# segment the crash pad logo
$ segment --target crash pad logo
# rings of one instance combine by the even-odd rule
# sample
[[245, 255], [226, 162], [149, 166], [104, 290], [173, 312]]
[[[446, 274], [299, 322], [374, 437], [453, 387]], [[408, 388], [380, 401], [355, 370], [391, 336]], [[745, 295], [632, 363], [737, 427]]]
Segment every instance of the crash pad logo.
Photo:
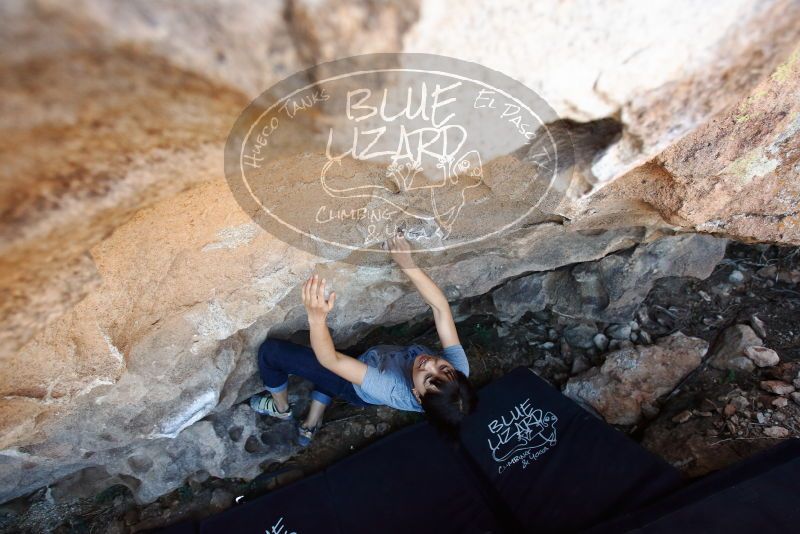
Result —
[[240, 116], [229, 136], [225, 156], [226, 177], [239, 204], [266, 230], [286, 242], [315, 254], [346, 261], [386, 261], [385, 241], [402, 228], [414, 251], [445, 263], [451, 259], [445, 252], [492, 241], [519, 227], [544, 221], [538, 207], [547, 194], [559, 194], [568, 178], [563, 163], [571, 161], [571, 145], [557, 139], [547, 127], [558, 118], [549, 106], [530, 89], [500, 73], [469, 62], [427, 54], [373, 54], [322, 64], [284, 80], [257, 98]]
[[556, 429], [557, 416], [551, 412], [531, 407], [530, 399], [526, 399], [501, 417], [490, 422], [488, 426], [491, 437], [487, 440], [493, 459], [499, 464], [497, 473], [502, 473], [507, 469], [515, 465], [520, 465], [523, 469], [543, 455], [555, 445], [557, 440]]
[[264, 531], [264, 534], [298, 534], [297, 532], [286, 528], [284, 524], [283, 525], [284, 518], [280, 517], [277, 521], [271, 528]]

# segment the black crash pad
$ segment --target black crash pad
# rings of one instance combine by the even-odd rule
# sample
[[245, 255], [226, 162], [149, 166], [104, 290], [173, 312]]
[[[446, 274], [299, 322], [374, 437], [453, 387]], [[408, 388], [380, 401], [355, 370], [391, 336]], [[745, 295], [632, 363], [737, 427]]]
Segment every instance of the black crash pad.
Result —
[[466, 533], [502, 533], [503, 529], [482, 495], [480, 485], [451, 446], [440, 440], [430, 426], [423, 423], [402, 430], [331, 466], [322, 473], [275, 491], [201, 522], [199, 530], [201, 534], [243, 533], [296, 534], [356, 534], [426, 532], [461, 534]]
[[497, 513], [511, 515], [522, 532], [575, 532], [622, 513], [636, 509], [681, 487], [684, 483], [682, 475], [670, 465], [645, 450], [628, 437], [584, 410], [527, 368], [519, 368], [480, 390], [477, 411], [464, 421], [460, 439], [466, 451], [503, 508]]
[[631, 532], [652, 534], [677, 532], [694, 533], [762, 534], [796, 532], [800, 523], [800, 439], [791, 439], [753, 456], [730, 467], [702, 478], [683, 489], [637, 512], [624, 515], [590, 530], [591, 534], [605, 534]]
[[334, 506], [338, 512], [341, 531], [354, 534], [430, 532], [439, 534], [486, 533], [501, 533], [500, 518], [495, 517], [484, 496], [479, 482], [452, 447], [441, 440], [430, 426], [423, 423], [400, 431], [333, 465], [326, 471]]
[[526, 368], [520, 368], [480, 390], [478, 410], [464, 421], [459, 444], [444, 443], [427, 423], [420, 423], [388, 436], [317, 474], [200, 522], [198, 531], [204, 534], [242, 532], [279, 534], [438, 533], [467, 533], [574, 532], [639, 507], [678, 488], [683, 481], [678, 471], [643, 449], [627, 437], [583, 410]]
[[199, 534], [222, 534], [235, 533], [272, 534], [339, 533], [335, 511], [331, 505], [331, 498], [324, 474], [317, 474], [286, 486], [254, 500], [234, 507], [222, 513], [203, 520], [199, 526]]

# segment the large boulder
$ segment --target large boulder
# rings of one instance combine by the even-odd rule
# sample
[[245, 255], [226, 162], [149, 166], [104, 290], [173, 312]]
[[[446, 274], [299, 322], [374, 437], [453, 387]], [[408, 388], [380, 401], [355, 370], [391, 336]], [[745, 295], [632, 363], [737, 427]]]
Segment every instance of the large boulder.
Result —
[[0, 150], [4, 163], [0, 170], [0, 319], [0, 357], [8, 358], [39, 329], [67, 311], [99, 285], [101, 279], [89, 251], [141, 208], [207, 180], [220, 180], [223, 145], [230, 126], [247, 102], [285, 75], [300, 69], [282, 13], [282, 1], [264, 3], [209, 1], [190, 7], [179, 3], [125, 2], [90, 0], [68, 3], [15, 0], [0, 5], [0, 72], [0, 98], [4, 103], [0, 128]]
[[[254, 453], [253, 460], [216, 467], [225, 460], [223, 444], [238, 446], [220, 429], [219, 444], [204, 438], [213, 453], [186, 456], [167, 470], [130, 465], [127, 459], [132, 453], [162, 458], [164, 446], [176, 451], [185, 442], [188, 452], [200, 446], [195, 433], [211, 433], [211, 427], [195, 428], [202, 419], [224, 413], [258, 389], [254, 350], [267, 334], [285, 336], [308, 327], [298, 288], [313, 270], [322, 274], [337, 293], [336, 309], [328, 321], [338, 346], [346, 346], [377, 325], [400, 323], [428, 310], [424, 302], [390, 260], [377, 268], [334, 262], [295, 249], [264, 232], [238, 209], [223, 180], [217, 180], [197, 187], [142, 211], [91, 251], [102, 281], [99, 287], [23, 347], [16, 358], [8, 358], [1, 383], [0, 420], [3, 424], [0, 463], [0, 501], [17, 496], [79, 469], [96, 465], [138, 481], [134, 487], [140, 499], [150, 500], [180, 484], [180, 474], [187, 475], [200, 469], [229, 476], [252, 476], [254, 467], [265, 460], [286, 458], [286, 449], [274, 448]], [[648, 238], [644, 228], [616, 229], [588, 236], [551, 222], [512, 235], [514, 247], [492, 244], [451, 264], [427, 270], [452, 300], [483, 294], [507, 278], [532, 270], [548, 271], [571, 263], [595, 260]]]
[[569, 380], [563, 393], [579, 402], [590, 404], [608, 422], [614, 424], [629, 425], [638, 423], [644, 413], [651, 416], [657, 413], [656, 401], [662, 396], [672, 391], [682, 379], [699, 365], [708, 348], [708, 343], [701, 339], [686, 336], [679, 331], [650, 346], [638, 346], [609, 353], [602, 366], [593, 368]]

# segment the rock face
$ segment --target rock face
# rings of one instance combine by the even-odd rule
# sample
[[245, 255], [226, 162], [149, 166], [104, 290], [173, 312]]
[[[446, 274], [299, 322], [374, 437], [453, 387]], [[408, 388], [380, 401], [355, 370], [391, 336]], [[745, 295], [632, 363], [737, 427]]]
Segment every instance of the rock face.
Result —
[[[448, 0], [441, 2], [423, 2], [419, 22], [405, 37], [408, 51], [426, 51], [465, 58], [507, 73], [541, 93], [562, 117], [584, 122], [617, 115], [625, 125], [622, 137], [593, 166], [591, 179], [606, 182], [652, 157], [715, 114], [736, 102], [737, 98], [785, 58], [797, 42], [800, 5], [791, 1], [760, 2], [747, 0], [715, 5], [660, 0], [646, 3], [624, 2], [612, 6], [551, 2], [522, 3], [510, 0], [485, 3]], [[453, 14], [458, 12], [458, 23], [452, 23]]]
[[[0, 4], [0, 98], [3, 108], [0, 121], [0, 323], [0, 502], [88, 468], [129, 485], [141, 501], [153, 500], [199, 470], [218, 476], [253, 477], [261, 463], [292, 455], [285, 427], [252, 440], [253, 416], [236, 404], [258, 389], [253, 352], [265, 335], [287, 336], [306, 327], [298, 286], [313, 269], [329, 279], [339, 298], [330, 324], [336, 343], [345, 346], [376, 325], [399, 323], [427, 310], [425, 305], [391, 264], [370, 268], [326, 260], [290, 247], [263, 232], [234, 202], [223, 176], [222, 149], [230, 127], [244, 106], [274, 82], [315, 62], [356, 53], [399, 50], [459, 55], [517, 77], [541, 93], [562, 115], [560, 127], [580, 134], [582, 152], [574, 180], [559, 202], [542, 207], [541, 222], [464, 254], [430, 273], [452, 300], [482, 294], [510, 279], [532, 298], [503, 311], [508, 318], [547, 305], [564, 314], [605, 321], [626, 320], [657, 276], [706, 276], [726, 246], [720, 238], [678, 233], [690, 230], [798, 244], [793, 212], [796, 199], [797, 58], [789, 53], [800, 35], [798, 2], [741, 0], [723, 7], [684, 2], [623, 2], [615, 9], [578, 7], [556, 1], [542, 3], [348, 2], [210, 1], [194, 4], [84, 0], [69, 3], [11, 0]], [[633, 348], [632, 357], [665, 358], [670, 347]], [[621, 368], [605, 374], [609, 387], [631, 387]], [[666, 387], [641, 378], [649, 391], [640, 404]], [[610, 184], [588, 199], [578, 197], [599, 183]], [[635, 418], [636, 407], [626, 407], [624, 421]], [[710, 212], [700, 201], [716, 199]], [[457, 4], [458, 23], [448, 22]], [[520, 21], [537, 21], [535, 31]]]
[[586, 402], [599, 412], [608, 423], [628, 425], [637, 423], [644, 412], [652, 415], [657, 413], [654, 403], [661, 396], [669, 392], [690, 372], [698, 366], [708, 347], [707, 342], [698, 338], [687, 337], [679, 331], [669, 336], [661, 339], [653, 346], [638, 346], [609, 353], [602, 366], [593, 368], [578, 376], [571, 378], [564, 389], [564, 394], [580, 402]]
[[[582, 317], [605, 322], [626, 322], [632, 320], [636, 311], [657, 279], [670, 276], [686, 276], [705, 279], [724, 255], [726, 240], [702, 235], [682, 235], [663, 238], [630, 251], [610, 255], [598, 262], [582, 264], [548, 273], [536, 273], [510, 281], [492, 295], [498, 318], [512, 321], [518, 319], [527, 311], [536, 312], [551, 306], [558, 313], [571, 317]], [[627, 333], [618, 339], [627, 339], [630, 334], [630, 326]]]
[[800, 244], [799, 206], [800, 188], [797, 178], [800, 161], [800, 64], [800, 48], [796, 50], [747, 96], [668, 148], [650, 162], [624, 176], [591, 202], [594, 210], [630, 202], [635, 199], [655, 209], [667, 220], [677, 225], [699, 231], [735, 236], [740, 239]]

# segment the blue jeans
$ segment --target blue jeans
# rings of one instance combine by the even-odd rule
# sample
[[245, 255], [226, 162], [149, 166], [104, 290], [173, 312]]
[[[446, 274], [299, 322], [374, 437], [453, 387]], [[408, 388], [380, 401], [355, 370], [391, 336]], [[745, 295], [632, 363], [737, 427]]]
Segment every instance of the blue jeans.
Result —
[[310, 397], [327, 406], [335, 396], [357, 406], [365, 406], [369, 405], [358, 396], [352, 384], [324, 367], [319, 363], [312, 349], [308, 347], [279, 339], [265, 339], [258, 351], [258, 363], [261, 378], [267, 390], [273, 393], [283, 392], [288, 386], [288, 375], [296, 375], [311, 381], [315, 386]]

